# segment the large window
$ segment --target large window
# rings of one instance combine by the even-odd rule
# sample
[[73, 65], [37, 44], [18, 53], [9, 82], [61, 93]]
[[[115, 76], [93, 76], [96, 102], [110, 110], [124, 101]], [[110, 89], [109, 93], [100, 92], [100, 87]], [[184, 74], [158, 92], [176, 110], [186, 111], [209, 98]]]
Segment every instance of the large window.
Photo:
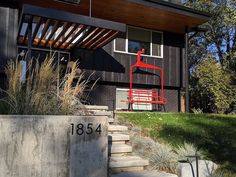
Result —
[[163, 34], [164, 33], [155, 31], [147, 30], [139, 28], [132, 27], [128, 27], [127, 31], [126, 36], [122, 36], [116, 39], [115, 41], [114, 48], [115, 52], [120, 52], [132, 54], [136, 54], [138, 50], [145, 49], [145, 55], [155, 57], [162, 58], [163, 56]]

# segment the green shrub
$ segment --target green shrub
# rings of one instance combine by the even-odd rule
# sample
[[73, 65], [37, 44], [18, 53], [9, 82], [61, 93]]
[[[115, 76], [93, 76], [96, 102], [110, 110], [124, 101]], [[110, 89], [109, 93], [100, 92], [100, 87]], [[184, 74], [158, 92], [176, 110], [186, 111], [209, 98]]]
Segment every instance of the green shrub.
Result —
[[227, 110], [232, 102], [235, 101], [236, 89], [232, 82], [232, 74], [225, 71], [221, 65], [213, 58], [209, 57], [204, 60], [198, 65], [196, 69], [192, 74], [190, 82], [191, 84], [190, 90], [191, 98], [190, 102], [192, 107], [200, 108], [203, 112], [218, 113], [222, 113]]

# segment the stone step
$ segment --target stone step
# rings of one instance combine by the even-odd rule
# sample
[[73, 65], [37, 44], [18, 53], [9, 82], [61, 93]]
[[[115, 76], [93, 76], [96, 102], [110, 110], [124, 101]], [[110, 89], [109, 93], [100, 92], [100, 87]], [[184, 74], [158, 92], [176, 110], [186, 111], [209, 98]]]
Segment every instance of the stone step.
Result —
[[112, 116], [111, 112], [107, 111], [88, 111], [89, 115], [100, 116], [106, 116], [111, 117]]
[[131, 153], [132, 151], [132, 147], [128, 145], [124, 144], [109, 144], [108, 146], [108, 150], [109, 154], [120, 154]]
[[144, 167], [142, 166], [138, 166], [140, 167], [127, 167], [115, 168], [111, 168], [109, 169], [111, 174], [115, 174], [125, 172], [134, 172], [143, 171], [144, 169]]
[[108, 123], [114, 123], [114, 118], [108, 118]]
[[102, 111], [100, 110], [107, 111], [108, 110], [108, 106], [104, 106], [92, 105], [85, 105], [85, 107], [88, 111], [91, 110]]
[[112, 143], [117, 142], [122, 142], [122, 143], [126, 141], [129, 141], [130, 140], [130, 136], [125, 134], [120, 134], [116, 133], [118, 134], [108, 134], [108, 140], [111, 144], [112, 141]]
[[109, 125], [108, 128], [108, 132], [123, 132], [128, 131], [128, 127], [127, 126], [115, 125]]
[[142, 157], [134, 156], [123, 156], [119, 157], [110, 157], [109, 167], [112, 168], [118, 168], [137, 167], [141, 167], [149, 165], [149, 161], [141, 158]]
[[141, 171], [137, 172], [126, 172], [118, 174], [115, 174], [110, 177], [178, 177], [177, 175], [163, 172], [155, 171]]

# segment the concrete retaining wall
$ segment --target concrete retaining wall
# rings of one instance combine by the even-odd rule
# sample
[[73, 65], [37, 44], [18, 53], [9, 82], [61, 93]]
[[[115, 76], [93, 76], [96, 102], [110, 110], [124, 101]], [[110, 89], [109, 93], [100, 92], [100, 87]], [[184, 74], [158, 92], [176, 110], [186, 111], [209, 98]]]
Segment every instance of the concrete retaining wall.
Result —
[[20, 116], [0, 116], [0, 176], [9, 177], [107, 177], [107, 117], [103, 116]]

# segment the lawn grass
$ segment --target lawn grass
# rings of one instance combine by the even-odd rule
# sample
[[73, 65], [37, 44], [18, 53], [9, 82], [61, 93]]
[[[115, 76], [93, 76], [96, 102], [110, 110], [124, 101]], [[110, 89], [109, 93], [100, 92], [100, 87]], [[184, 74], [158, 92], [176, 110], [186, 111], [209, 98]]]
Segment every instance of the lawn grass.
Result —
[[225, 169], [230, 169], [236, 176], [236, 116], [217, 115], [203, 114], [195, 114], [173, 113], [165, 113], [143, 112], [138, 112], [134, 113], [120, 113], [121, 121], [127, 121], [144, 129], [144, 133], [148, 135], [155, 140], [167, 142], [174, 146], [182, 144], [185, 142], [192, 143], [199, 148], [205, 151], [206, 157], [224, 166]]

